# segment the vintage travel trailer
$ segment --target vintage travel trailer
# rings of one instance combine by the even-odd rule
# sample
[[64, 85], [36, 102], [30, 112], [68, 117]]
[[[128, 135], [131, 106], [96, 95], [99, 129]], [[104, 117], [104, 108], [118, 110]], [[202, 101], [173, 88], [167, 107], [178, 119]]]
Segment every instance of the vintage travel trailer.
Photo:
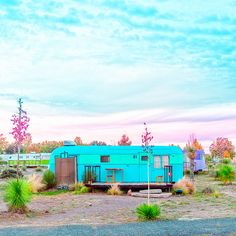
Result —
[[175, 183], [183, 177], [183, 163], [184, 159], [182, 150], [178, 147], [174, 146], [154, 146], [152, 149], [152, 154], [147, 155], [141, 146], [77, 146], [72, 143], [68, 142], [61, 147], [56, 148], [51, 154], [49, 166], [51, 171], [55, 173], [58, 185], [68, 185], [78, 181], [79, 182], [92, 183], [127, 183], [132, 184], [143, 183], [147, 183], [148, 159], [149, 157], [150, 165], [150, 183]]
[[[205, 157], [205, 153], [204, 150], [198, 150], [196, 154], [196, 156], [194, 160], [194, 171], [197, 172], [202, 171], [206, 169]], [[187, 153], [185, 153], [185, 161], [184, 165], [185, 165], [184, 169], [187, 170], [191, 169], [190, 168], [190, 161], [187, 155]]]

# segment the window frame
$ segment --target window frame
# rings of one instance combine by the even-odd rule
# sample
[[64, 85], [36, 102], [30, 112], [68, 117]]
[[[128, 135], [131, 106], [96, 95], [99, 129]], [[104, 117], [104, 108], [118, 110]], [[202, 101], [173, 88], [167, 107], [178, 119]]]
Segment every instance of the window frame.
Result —
[[[169, 166], [170, 164], [170, 156], [168, 155], [163, 155], [161, 156], [162, 158], [162, 168], [166, 167], [164, 166]], [[162, 157], [167, 157], [167, 163], [168, 164], [164, 163], [164, 158]]]
[[[100, 162], [103, 163], [109, 163], [110, 161], [110, 155], [101, 155], [100, 158]], [[102, 158], [107, 158], [107, 160], [105, 160]]]
[[[162, 160], [161, 155], [154, 155], [154, 168], [157, 169], [161, 169], [162, 167]], [[157, 162], [157, 157], [159, 160], [158, 165], [156, 164]]]
[[146, 155], [142, 155], [141, 157], [141, 161], [148, 161], [148, 158], [150, 158]]

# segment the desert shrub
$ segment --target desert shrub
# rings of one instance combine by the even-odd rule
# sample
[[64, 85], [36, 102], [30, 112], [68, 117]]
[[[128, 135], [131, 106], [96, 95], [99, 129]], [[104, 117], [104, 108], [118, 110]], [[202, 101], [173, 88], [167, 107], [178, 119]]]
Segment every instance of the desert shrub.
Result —
[[112, 184], [110, 188], [108, 189], [107, 194], [110, 195], [121, 195], [123, 193], [120, 189], [118, 185], [119, 184]]
[[232, 183], [232, 182], [235, 178], [235, 171], [233, 166], [228, 164], [223, 164], [219, 166], [219, 171], [218, 169], [219, 175], [219, 179], [225, 184], [227, 184]]
[[210, 187], [205, 187], [202, 191], [202, 193], [207, 194], [212, 194], [214, 191], [215, 190]]
[[27, 210], [27, 206], [26, 206], [31, 200], [31, 194], [28, 182], [24, 179], [11, 179], [6, 185], [4, 195], [4, 201], [7, 203], [9, 211], [20, 213], [25, 213]]
[[36, 193], [45, 189], [46, 186], [45, 185], [42, 181], [43, 181], [43, 180], [42, 176], [34, 174], [30, 175], [28, 178], [28, 182], [30, 187], [30, 191], [33, 193]]
[[173, 185], [173, 194], [176, 194], [176, 191], [181, 190], [182, 190], [182, 194], [184, 195], [189, 194], [193, 194], [195, 191], [195, 187], [194, 183], [188, 180], [184, 179], [181, 180]]
[[48, 170], [46, 170], [43, 174], [43, 182], [46, 186], [47, 190], [48, 189], [52, 188], [56, 186], [56, 182], [55, 175], [52, 171]]
[[35, 170], [37, 172], [42, 172], [42, 168], [39, 166], [37, 166]]
[[[6, 170], [5, 168], [2, 172], [1, 171], [0, 178], [16, 178], [17, 176], [17, 171], [16, 169], [8, 168]], [[18, 172], [19, 177], [23, 177], [23, 175], [21, 171], [19, 169]]]
[[142, 220], [153, 220], [157, 219], [160, 215], [161, 211], [160, 206], [159, 206], [155, 204], [149, 204], [149, 205], [144, 203], [142, 204], [140, 204], [136, 209], [136, 213], [139, 219]]
[[85, 186], [84, 186], [79, 190], [75, 190], [75, 192], [73, 193], [78, 194], [86, 193], [90, 192], [90, 188]]
[[74, 192], [75, 194], [88, 193], [90, 190], [90, 188], [86, 187], [83, 183], [77, 182], [79, 183], [74, 184]]

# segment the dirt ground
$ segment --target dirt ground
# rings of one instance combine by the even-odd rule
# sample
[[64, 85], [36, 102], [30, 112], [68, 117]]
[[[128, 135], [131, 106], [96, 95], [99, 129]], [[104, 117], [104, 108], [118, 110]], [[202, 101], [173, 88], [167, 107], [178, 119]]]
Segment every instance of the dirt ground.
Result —
[[[111, 196], [104, 193], [92, 193], [76, 195], [70, 192], [64, 193], [54, 196], [34, 195], [32, 201], [29, 205], [30, 212], [26, 215], [11, 214], [7, 212], [7, 208], [2, 199], [2, 192], [0, 191], [1, 196], [0, 203], [0, 227], [11, 226], [46, 226], [74, 224], [90, 224], [94, 225], [101, 224], [110, 224], [125, 223], [137, 221], [135, 213], [135, 209], [139, 204], [147, 201], [147, 198], [137, 198], [125, 195], [119, 196]], [[236, 217], [236, 184], [224, 186], [207, 175], [200, 175], [196, 177], [196, 184], [198, 192], [192, 196], [172, 196], [167, 199], [151, 199], [151, 202], [156, 203], [161, 205], [162, 214], [161, 219], [190, 219], [209, 218]], [[217, 199], [216, 196], [200, 194], [201, 190], [207, 186], [215, 187], [221, 194]]]

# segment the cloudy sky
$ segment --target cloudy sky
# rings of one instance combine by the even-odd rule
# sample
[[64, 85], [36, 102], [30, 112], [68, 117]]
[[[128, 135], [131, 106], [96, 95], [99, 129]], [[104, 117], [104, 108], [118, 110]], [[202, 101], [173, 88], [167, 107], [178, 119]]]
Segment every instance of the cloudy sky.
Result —
[[22, 96], [24, 103], [23, 105], [31, 118], [30, 129], [34, 141], [72, 139], [79, 135], [85, 143], [95, 139], [115, 143], [124, 132], [130, 137], [134, 144], [140, 144], [143, 122], [147, 122], [154, 136], [154, 144], [185, 143], [192, 132], [206, 145], [219, 136], [229, 137], [236, 144], [236, 19], [236, 2], [232, 0], [207, 0], [200, 3], [199, 0], [126, 0], [45, 0], [40, 1], [26, 0], [0, 0], [0, 132], [10, 139], [11, 122], [10, 117], [17, 109], [17, 99]]

